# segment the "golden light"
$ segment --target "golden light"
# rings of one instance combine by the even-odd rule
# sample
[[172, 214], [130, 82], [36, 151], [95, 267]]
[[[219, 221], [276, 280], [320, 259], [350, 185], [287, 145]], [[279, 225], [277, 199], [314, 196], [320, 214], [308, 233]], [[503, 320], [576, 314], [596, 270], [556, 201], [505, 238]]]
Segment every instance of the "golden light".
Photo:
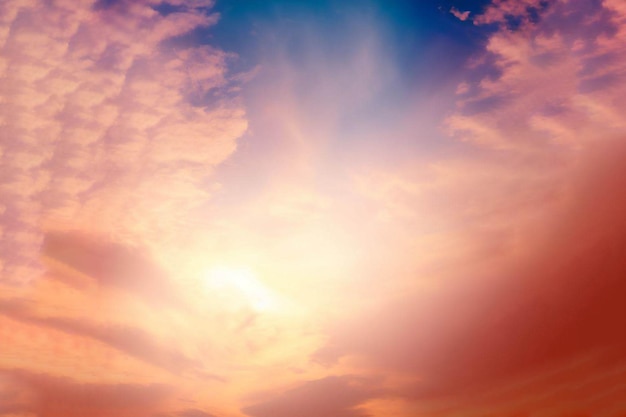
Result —
[[276, 295], [266, 286], [260, 281], [254, 271], [246, 267], [224, 266], [216, 266], [207, 270], [203, 278], [205, 287], [208, 292], [222, 302], [232, 307], [237, 308], [248, 307], [260, 312], [272, 310], [278, 307], [278, 300]]

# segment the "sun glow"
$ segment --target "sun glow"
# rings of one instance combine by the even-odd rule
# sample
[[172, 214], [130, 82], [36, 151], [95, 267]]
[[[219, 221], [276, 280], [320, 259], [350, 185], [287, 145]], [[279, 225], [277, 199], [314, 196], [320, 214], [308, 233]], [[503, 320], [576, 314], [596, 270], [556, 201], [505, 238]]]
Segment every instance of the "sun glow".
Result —
[[247, 306], [257, 311], [268, 311], [276, 308], [278, 304], [276, 295], [259, 280], [254, 271], [245, 267], [217, 266], [207, 270], [204, 276], [204, 280], [205, 288], [222, 301], [233, 307]]

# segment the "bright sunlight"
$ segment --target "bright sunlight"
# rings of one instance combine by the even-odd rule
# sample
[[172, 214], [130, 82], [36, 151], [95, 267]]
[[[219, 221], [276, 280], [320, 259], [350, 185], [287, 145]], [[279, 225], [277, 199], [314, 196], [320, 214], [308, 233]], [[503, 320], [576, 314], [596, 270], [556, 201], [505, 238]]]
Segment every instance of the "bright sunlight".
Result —
[[271, 290], [264, 285], [250, 268], [229, 266], [216, 266], [208, 270], [205, 275], [204, 282], [207, 289], [221, 300], [232, 305], [236, 305], [240, 307], [245, 306], [253, 309], [257, 311], [266, 311], [274, 309], [277, 305], [277, 301], [276, 297]]

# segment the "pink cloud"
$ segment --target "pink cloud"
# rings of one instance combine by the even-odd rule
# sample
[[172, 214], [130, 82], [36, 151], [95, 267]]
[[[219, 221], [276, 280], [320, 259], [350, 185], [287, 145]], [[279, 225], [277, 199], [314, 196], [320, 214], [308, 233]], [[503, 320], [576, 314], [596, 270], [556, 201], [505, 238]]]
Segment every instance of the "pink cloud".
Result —
[[27, 300], [0, 300], [0, 314], [13, 320], [20, 321], [54, 329], [70, 335], [76, 335], [93, 339], [108, 345], [130, 356], [155, 365], [176, 373], [186, 370], [194, 366], [194, 361], [170, 346], [166, 346], [158, 340], [158, 337], [140, 328], [109, 323], [104, 325], [92, 322], [88, 319], [72, 317], [70, 318], [56, 315], [44, 316], [30, 309]]
[[381, 394], [376, 382], [362, 378], [350, 376], [331, 376], [319, 380], [309, 381], [266, 401], [243, 408], [245, 413], [253, 417], [289, 417], [297, 414], [306, 417], [312, 417], [322, 415], [330, 415], [340, 417], [364, 417], [368, 415], [366, 411], [356, 408], [368, 399]]
[[465, 11], [463, 12], [453, 7], [450, 9], [450, 13], [454, 15], [457, 18], [462, 21], [466, 21], [469, 17], [470, 13], [469, 11]]
[[[550, 410], [547, 415], [563, 415], [568, 411], [595, 410], [609, 414], [621, 410], [623, 390], [609, 388], [623, 378], [625, 341], [618, 329], [623, 327], [623, 262], [614, 250], [623, 246], [624, 224], [619, 214], [625, 202], [621, 196], [624, 125], [619, 115], [626, 109], [622, 80], [625, 60], [624, 9], [613, 2], [555, 2], [545, 9], [537, 2], [494, 2], [476, 22], [502, 24], [488, 40], [484, 54], [469, 61], [469, 78], [460, 85], [456, 110], [444, 121], [444, 131], [467, 145], [460, 152], [417, 164], [356, 171], [355, 184], [368, 201], [368, 226], [384, 219], [384, 242], [394, 250], [380, 249], [380, 258], [407, 263], [394, 279], [385, 267], [378, 280], [406, 279], [405, 294], [373, 306], [371, 313], [337, 324], [330, 341], [312, 357], [332, 369], [369, 360], [369, 371], [414, 378], [414, 383], [398, 382], [406, 415], [448, 415], [497, 412], [502, 415]], [[536, 380], [539, 387], [514, 389], [518, 380]], [[596, 354], [606, 362], [580, 364]], [[501, 383], [512, 390], [498, 397]], [[568, 374], [568, 368], [577, 369], [577, 378]], [[519, 25], [508, 25], [509, 19], [519, 19]], [[458, 401], [466, 396], [478, 398], [474, 401]], [[577, 388], [572, 381], [586, 381]], [[559, 387], [541, 394], [548, 386]], [[615, 376], [610, 369], [621, 369]]]
[[159, 385], [137, 386], [129, 384], [109, 385], [83, 385], [64, 378], [56, 378], [45, 375], [20, 371], [6, 372], [4, 377], [8, 379], [10, 388], [19, 394], [16, 398], [29, 398], [33, 401], [28, 403], [17, 402], [6, 412], [26, 413], [26, 415], [37, 415], [49, 417], [66, 416], [80, 416], [86, 413], [98, 416], [118, 415], [123, 416], [153, 416], [167, 396], [171, 394], [171, 387]]
[[[182, 412], [204, 404], [170, 402], [168, 384], [182, 375], [210, 383], [220, 383], [204, 364], [194, 360], [209, 350], [190, 336], [188, 322], [200, 319], [180, 320], [180, 314], [193, 308], [181, 304], [182, 287], [174, 285], [170, 272], [161, 263], [163, 250], [182, 247], [173, 242], [187, 239], [188, 225], [201, 223], [192, 210], [208, 201], [215, 186], [211, 179], [214, 169], [235, 151], [238, 139], [247, 128], [246, 114], [237, 96], [219, 94], [241, 83], [228, 69], [232, 55], [210, 46], [192, 45], [179, 39], [180, 35], [215, 24], [218, 16], [207, 11], [213, 2], [176, 1], [180, 12], [163, 15], [155, 10], [156, 1], [53, 1], [4, 1], [0, 6], [0, 80], [3, 91], [0, 146], [0, 284], [2, 288], [0, 377], [23, 394], [12, 401], [0, 397], [0, 411], [43, 415], [151, 415], [165, 411]], [[190, 388], [179, 381], [176, 390], [190, 392]]]
[[[217, 16], [204, 13], [198, 4], [179, 3], [185, 11], [164, 16], [151, 8], [151, 2], [117, 2], [105, 7], [94, 7], [89, 1], [79, 4], [27, 2], [4, 2], [0, 43], [3, 50], [2, 83], [7, 87], [3, 112], [2, 170], [3, 218], [3, 280], [20, 282], [36, 276], [42, 271], [38, 259], [43, 227], [84, 227], [85, 223], [100, 224], [102, 230], [138, 242], [150, 234], [163, 233], [163, 218], [170, 226], [190, 208], [189, 201], [201, 201], [209, 197], [204, 185], [212, 169], [234, 151], [236, 139], [247, 129], [244, 113], [239, 103], [225, 99], [207, 109], [201, 97], [208, 92], [228, 85], [227, 53], [205, 46], [162, 47], [162, 42], [198, 27], [214, 24]], [[158, 189], [177, 189], [177, 196]], [[101, 220], [91, 223], [94, 216]]]
[[[625, 47], [620, 34], [624, 31], [623, 16], [610, 3], [603, 7], [583, 2], [569, 3], [556, 3], [541, 14], [538, 22], [527, 21], [518, 31], [501, 30], [491, 37], [487, 46], [487, 54], [496, 59], [492, 69], [500, 73], [494, 80], [486, 77], [473, 85], [475, 94], [458, 102], [461, 111], [448, 119], [449, 132], [464, 140], [479, 141], [488, 147], [515, 148], [543, 146], [546, 141], [567, 146], [578, 146], [593, 137], [604, 137], [618, 134], [625, 129], [617, 113], [625, 105], [619, 81], [622, 77]], [[494, 5], [487, 10], [502, 10]], [[523, 2], [508, 2], [517, 5]]]
[[[245, 112], [240, 98], [227, 98], [247, 76], [229, 73], [231, 54], [208, 46], [190, 46], [181, 34], [216, 23], [218, 17], [205, 11], [211, 2], [174, 1], [178, 12], [163, 15], [152, 9], [158, 1], [8, 1], [0, 5], [0, 82], [6, 91], [0, 147], [0, 286], [0, 411], [45, 415], [249, 416], [330, 415], [351, 417], [387, 415], [386, 404], [399, 416], [522, 415], [543, 412], [550, 417], [591, 410], [611, 417], [623, 408], [624, 350], [624, 234], [624, 150], [620, 140], [625, 133], [626, 9], [619, 0], [553, 2], [546, 8], [541, 1], [493, 1], [473, 22], [493, 25], [484, 50], [468, 62], [465, 78], [432, 101], [409, 104], [397, 113], [386, 108], [398, 73], [373, 19], [355, 19], [353, 37], [343, 54], [328, 53], [310, 28], [301, 29], [307, 50], [297, 62], [280, 41], [254, 72]], [[214, 269], [228, 270], [232, 261], [235, 283], [223, 298], [217, 285], [209, 286]], [[278, 307], [262, 312], [249, 297], [258, 287], [271, 294]], [[428, 107], [451, 105], [438, 136]], [[235, 151], [250, 119], [251, 130], [231, 165], [223, 164]], [[419, 152], [406, 152], [396, 137], [425, 145]], [[231, 187], [215, 204], [209, 204], [222, 186]], [[457, 19], [468, 19], [470, 13], [452, 9]], [[279, 40], [280, 27], [265, 29]]]
[[507, 17], [519, 19], [523, 21], [528, 20], [531, 9], [536, 11], [545, 8], [544, 1], [540, 0], [495, 0], [490, 4], [488, 5], [484, 11], [474, 19], [475, 24], [484, 24], [497, 23], [501, 24], [505, 23]]

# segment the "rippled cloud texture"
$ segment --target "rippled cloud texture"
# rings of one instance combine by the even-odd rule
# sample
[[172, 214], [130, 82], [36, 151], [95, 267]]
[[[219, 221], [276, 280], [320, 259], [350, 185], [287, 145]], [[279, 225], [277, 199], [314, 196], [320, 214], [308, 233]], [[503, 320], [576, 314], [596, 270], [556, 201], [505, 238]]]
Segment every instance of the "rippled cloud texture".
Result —
[[[275, 8], [279, 19], [259, 19], [244, 31], [218, 12], [229, 1], [74, 1], [0, 0], [0, 416], [303, 417], [626, 416], [626, 219], [626, 4], [619, 0], [497, 0], [476, 6], [458, 3], [432, 6], [458, 33], [480, 33], [479, 40], [463, 49], [441, 42], [408, 59], [382, 6], [338, 6], [340, 30], [308, 9]], [[245, 32], [247, 48], [226, 47], [220, 33]]]

